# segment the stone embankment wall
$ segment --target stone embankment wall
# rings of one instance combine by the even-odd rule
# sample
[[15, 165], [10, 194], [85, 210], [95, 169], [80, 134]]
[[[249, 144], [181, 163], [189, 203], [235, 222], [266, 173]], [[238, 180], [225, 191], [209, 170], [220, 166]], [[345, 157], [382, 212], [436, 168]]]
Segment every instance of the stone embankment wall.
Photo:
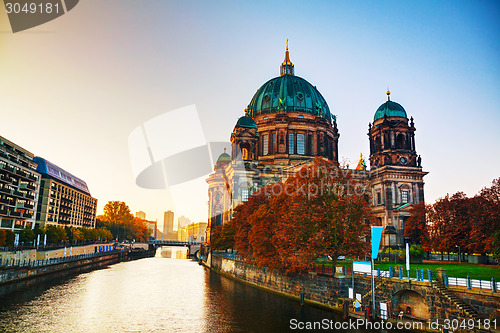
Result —
[[347, 297], [348, 293], [348, 289], [351, 285], [351, 279], [334, 277], [318, 274], [310, 274], [298, 276], [289, 276], [283, 275], [278, 272], [271, 272], [266, 268], [260, 269], [252, 265], [240, 261], [209, 255], [207, 262], [207, 266], [221, 274], [231, 278], [235, 278], [245, 283], [293, 298], [299, 300], [301, 292], [305, 294], [305, 302], [311, 303], [325, 307], [337, 309], [338, 301], [338, 297]]
[[[338, 298], [348, 298], [348, 288], [352, 287], [352, 276], [333, 276], [313, 273], [296, 276], [288, 276], [236, 260], [210, 255], [203, 264], [215, 271], [230, 278], [298, 300], [303, 292], [305, 297], [305, 302], [338, 310]], [[401, 311], [407, 311], [409, 306], [412, 316], [423, 319], [444, 319], [448, 318], [467, 319], [462, 311], [429, 282], [401, 280], [396, 278], [375, 278], [375, 285], [376, 300], [389, 303], [395, 317]], [[460, 292], [454, 291], [464, 302], [474, 307], [479, 313], [482, 318], [498, 316], [497, 310], [500, 303], [500, 295], [496, 293], [470, 290]], [[371, 282], [369, 277], [355, 276], [354, 292], [363, 295], [363, 302], [367, 303], [370, 298]]]
[[100, 268], [122, 261], [127, 260], [127, 252], [115, 252], [113, 253], [105, 253], [87, 258], [83, 258], [34, 267], [29, 266], [23, 267], [8, 267], [0, 269], [0, 296], [18, 290], [49, 280], [77, 274], [82, 272]]

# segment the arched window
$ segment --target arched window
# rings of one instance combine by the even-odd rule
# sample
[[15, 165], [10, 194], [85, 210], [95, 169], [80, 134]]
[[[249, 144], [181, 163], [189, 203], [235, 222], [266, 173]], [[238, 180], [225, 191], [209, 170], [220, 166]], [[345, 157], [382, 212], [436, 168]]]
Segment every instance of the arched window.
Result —
[[248, 188], [242, 188], [241, 193], [241, 200], [244, 202], [248, 201], [249, 196], [249, 192]]
[[249, 152], [248, 148], [243, 148], [242, 151], [242, 156], [243, 160], [248, 160], [249, 158]]

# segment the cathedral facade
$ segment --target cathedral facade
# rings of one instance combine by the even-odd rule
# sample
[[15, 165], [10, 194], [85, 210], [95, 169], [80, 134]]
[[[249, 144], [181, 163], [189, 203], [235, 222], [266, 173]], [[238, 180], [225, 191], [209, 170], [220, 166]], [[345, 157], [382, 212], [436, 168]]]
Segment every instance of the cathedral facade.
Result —
[[[211, 230], [229, 221], [233, 216], [234, 208], [246, 201], [250, 195], [262, 186], [284, 180], [317, 156], [333, 161], [338, 162], [338, 143], [340, 135], [338, 130], [336, 116], [332, 115], [326, 101], [316, 87], [304, 79], [296, 75], [287, 47], [284, 60], [280, 67], [280, 76], [269, 80], [258, 89], [245, 111], [245, 115], [239, 118], [230, 136], [231, 146], [230, 154], [224, 152], [219, 156], [212, 174], [208, 178], [208, 220], [207, 239], [209, 243]], [[409, 211], [411, 205], [424, 200], [423, 177], [426, 173], [422, 171], [421, 160], [415, 149], [415, 130], [413, 118], [408, 119], [406, 112], [401, 105], [390, 100], [390, 93], [387, 91], [387, 101], [376, 110], [373, 123], [369, 123], [370, 169], [366, 174], [369, 179], [370, 198], [373, 214], [376, 218], [376, 224], [383, 226], [385, 230], [384, 245], [394, 247], [402, 245], [405, 220], [410, 216]]]

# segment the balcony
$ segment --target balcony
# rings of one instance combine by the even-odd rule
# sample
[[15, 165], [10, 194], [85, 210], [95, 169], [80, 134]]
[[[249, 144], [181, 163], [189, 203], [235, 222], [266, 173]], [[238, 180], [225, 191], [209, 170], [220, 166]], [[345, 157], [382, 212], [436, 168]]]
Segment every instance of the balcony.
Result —
[[12, 192], [12, 190], [7, 188], [0, 188], [0, 192], [2, 193], [9, 194], [9, 196]]
[[27, 178], [33, 181], [37, 181], [38, 178], [35, 176], [31, 174], [27, 176]]
[[19, 203], [19, 202], [16, 204], [16, 208], [31, 209], [35, 208], [34, 207], [34, 206], [27, 203]]
[[12, 167], [8, 165], [5, 165], [1, 168], [4, 170], [12, 174], [15, 174], [15, 169]]
[[34, 200], [35, 198], [35, 196], [30, 194], [26, 194], [25, 197], [27, 199]]
[[24, 193], [17, 190], [14, 190], [12, 193], [12, 195], [17, 197], [20, 198], [24, 198], [25, 196], [25, 194]]
[[15, 201], [13, 200], [8, 199], [0, 198], [0, 203], [1, 203], [13, 206], [14, 204], [15, 206]]
[[13, 217], [21, 217], [21, 213], [19, 212], [10, 211], [10, 214], [9, 215]]
[[18, 169], [15, 172], [15, 174], [26, 179], [28, 179], [29, 175], [29, 174], [22, 170]]
[[24, 183], [19, 185], [19, 189], [29, 190], [34, 191], [36, 190], [36, 187], [34, 185], [30, 184], [29, 184]]
[[29, 213], [22, 213], [22, 217], [25, 218], [32, 218], [33, 216], [33, 214]]
[[0, 215], [7, 216], [8, 216], [8, 212], [10, 212], [6, 209], [1, 209], [0, 211]]

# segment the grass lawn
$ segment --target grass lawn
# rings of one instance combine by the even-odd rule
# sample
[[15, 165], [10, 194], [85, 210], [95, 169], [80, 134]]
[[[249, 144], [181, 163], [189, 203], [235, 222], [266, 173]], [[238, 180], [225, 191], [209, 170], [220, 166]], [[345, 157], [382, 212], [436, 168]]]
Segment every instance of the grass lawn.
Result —
[[[469, 275], [471, 279], [486, 280], [490, 281], [493, 276], [496, 281], [500, 281], [500, 265], [486, 265], [462, 263], [463, 264], [453, 263], [448, 263], [445, 262], [441, 263], [433, 263], [411, 264], [410, 269], [410, 277], [416, 277], [416, 269], [424, 269], [424, 278], [427, 278], [427, 270], [429, 269], [435, 274], [437, 268], [442, 268], [446, 270], [446, 274], [450, 277], [465, 278]], [[389, 266], [395, 267], [396, 266], [402, 266], [404, 269], [405, 276], [407, 276], [405, 264], [384, 263], [380, 264], [375, 264], [375, 269], [379, 268], [382, 270], [389, 270]]]
[[[462, 263], [463, 264], [455, 263], [440, 262], [438, 263], [433, 263], [411, 264], [410, 269], [410, 276], [414, 278], [416, 277], [416, 269], [424, 269], [424, 278], [427, 279], [427, 270], [430, 269], [435, 277], [437, 267], [445, 269], [448, 277], [465, 278], [469, 275], [471, 279], [486, 280], [490, 281], [493, 276], [496, 281], [500, 281], [500, 265], [486, 265]], [[379, 268], [386, 271], [389, 270], [389, 266], [395, 267], [398, 266], [402, 266], [404, 270], [404, 276], [407, 277], [406, 267], [405, 263], [396, 263], [382, 263], [381, 264], [375, 263], [375, 269]], [[352, 260], [339, 260], [336, 266], [346, 266], [350, 269], [352, 266]], [[331, 262], [325, 261], [325, 266], [331, 266]], [[316, 265], [322, 265], [321, 260]], [[398, 277], [397, 272], [394, 276]]]

